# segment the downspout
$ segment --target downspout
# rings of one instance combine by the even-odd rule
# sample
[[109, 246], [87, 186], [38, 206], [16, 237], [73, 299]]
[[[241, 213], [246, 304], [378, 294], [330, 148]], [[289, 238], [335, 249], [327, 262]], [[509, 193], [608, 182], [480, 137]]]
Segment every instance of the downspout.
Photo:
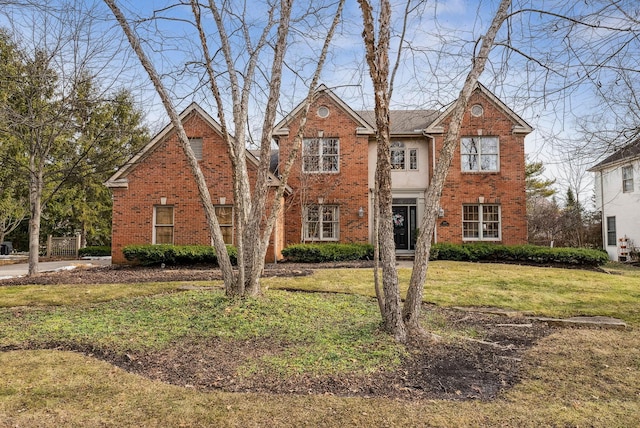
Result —
[[[431, 135], [427, 134], [423, 130], [423, 135], [431, 140], [432, 154], [432, 164], [431, 169], [428, 176], [428, 186], [430, 186], [433, 173], [435, 169], [436, 161], [436, 155], [435, 138]], [[438, 225], [436, 220], [434, 225], [433, 240], [434, 244], [438, 242], [437, 235], [438, 237]]]
[[603, 250], [607, 251], [607, 244], [606, 240], [607, 234], [605, 230], [606, 224], [606, 220], [604, 208], [604, 202], [603, 179], [603, 170], [599, 170], [600, 186], [601, 210], [601, 231], [603, 246]]

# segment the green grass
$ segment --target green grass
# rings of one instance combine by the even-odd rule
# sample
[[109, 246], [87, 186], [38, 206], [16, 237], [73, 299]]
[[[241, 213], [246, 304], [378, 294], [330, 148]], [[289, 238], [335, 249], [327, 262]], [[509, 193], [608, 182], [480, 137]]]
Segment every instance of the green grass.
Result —
[[345, 296], [271, 291], [264, 298], [237, 300], [227, 299], [221, 291], [191, 291], [117, 300], [101, 304], [44, 308], [0, 309], [0, 347], [39, 346], [60, 343], [107, 349], [123, 354], [129, 351], [143, 351], [162, 349], [180, 340], [213, 337], [236, 340], [265, 339], [291, 344], [281, 353], [269, 356], [257, 362], [247, 371], [266, 370], [287, 374], [305, 371], [313, 373], [331, 373], [348, 371], [369, 372], [380, 366], [392, 366], [398, 363], [402, 349], [387, 336], [380, 333], [377, 307], [370, 299], [355, 295]]
[[[19, 426], [114, 426], [217, 426], [221, 427], [294, 426], [352, 426], [465, 427], [488, 426], [517, 427], [561, 426], [635, 427], [640, 415], [640, 333], [638, 329], [640, 301], [640, 270], [612, 265], [607, 268], [617, 274], [555, 269], [436, 261], [431, 265], [424, 299], [442, 305], [494, 306], [531, 311], [548, 316], [585, 314], [618, 316], [632, 325], [625, 331], [559, 329], [525, 353], [520, 383], [489, 402], [428, 400], [416, 402], [312, 395], [300, 396], [205, 392], [167, 385], [131, 374], [86, 355], [49, 350], [0, 352], [0, 427]], [[377, 331], [379, 316], [373, 295], [371, 270], [325, 270], [308, 277], [265, 279], [269, 289], [263, 299], [228, 300], [218, 291], [194, 291], [174, 293], [175, 284], [44, 287], [0, 287], [0, 346], [59, 343], [87, 343], [123, 352], [129, 349], [160, 349], [182, 339], [208, 337], [230, 340], [261, 337], [291, 345], [284, 352], [255, 358], [241, 368], [240, 376], [261, 370], [288, 376], [304, 370], [313, 373], [367, 372], [381, 365], [393, 366], [403, 350]], [[442, 319], [429, 315], [427, 328], [454, 335], [474, 333], [450, 331]], [[296, 288], [353, 294], [287, 293], [276, 288]], [[400, 269], [401, 281], [407, 284], [410, 270]]]
[[[45, 306], [80, 305], [97, 303], [130, 297], [153, 295], [168, 292], [174, 292], [179, 285], [174, 282], [162, 282], [160, 283], [126, 284], [80, 285], [41, 285], [0, 287], [0, 308], [6, 308], [22, 306]], [[193, 282], [188, 285], [204, 285], [204, 283]], [[213, 285], [221, 286], [221, 281], [214, 281]], [[205, 285], [212, 285], [211, 282]]]
[[[425, 286], [424, 300], [442, 306], [485, 306], [533, 312], [539, 316], [564, 317], [583, 315], [596, 315], [616, 317], [635, 325], [640, 324], [640, 269], [611, 264], [607, 268], [610, 273], [572, 269], [546, 268], [526, 266], [446, 261], [430, 262], [427, 282]], [[271, 288], [287, 288], [320, 291], [355, 293], [374, 297], [373, 274], [370, 269], [333, 269], [317, 271], [311, 277], [271, 278], [263, 282]], [[412, 269], [399, 268], [399, 277], [402, 289], [406, 290]]]

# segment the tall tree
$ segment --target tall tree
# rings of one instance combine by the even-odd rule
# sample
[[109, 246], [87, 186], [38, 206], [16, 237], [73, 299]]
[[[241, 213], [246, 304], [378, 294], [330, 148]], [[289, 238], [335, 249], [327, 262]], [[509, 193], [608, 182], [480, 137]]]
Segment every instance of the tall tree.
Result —
[[525, 165], [525, 182], [526, 186], [527, 200], [534, 200], [540, 197], [545, 198], [553, 196], [557, 191], [552, 187], [556, 181], [555, 179], [548, 179], [544, 178], [545, 167], [542, 161], [531, 162], [527, 161]]
[[56, 231], [65, 230], [80, 233], [82, 246], [86, 245], [88, 240], [92, 245], [106, 245], [110, 243], [112, 201], [110, 192], [103, 184], [114, 172], [137, 152], [148, 140], [148, 132], [142, 125], [142, 114], [136, 106], [131, 94], [128, 90], [119, 89], [111, 96], [105, 97], [99, 94], [94, 82], [86, 80], [80, 93], [79, 108], [76, 113], [77, 132], [74, 139], [75, 152], [65, 157], [65, 162], [74, 163], [66, 182], [50, 203], [45, 213], [51, 223], [56, 225]]
[[363, 16], [364, 31], [363, 37], [367, 54], [367, 62], [375, 93], [375, 109], [377, 132], [376, 202], [379, 219], [379, 237], [381, 257], [383, 265], [383, 285], [384, 301], [381, 307], [384, 324], [397, 340], [404, 341], [408, 334], [421, 334], [422, 330], [419, 323], [419, 318], [431, 244], [439, 207], [439, 200], [458, 140], [464, 111], [480, 76], [483, 71], [498, 32], [508, 15], [510, 0], [501, 1], [491, 24], [482, 40], [478, 54], [472, 58], [471, 67], [450, 117], [447, 133], [430, 183], [427, 189], [425, 201], [425, 214], [419, 228], [420, 232], [416, 244], [415, 261], [406, 300], [401, 309], [395, 261], [391, 216], [392, 212], [390, 147], [389, 128], [389, 109], [393, 81], [389, 82], [389, 63], [388, 56], [390, 35], [391, 3], [387, 0], [381, 0], [378, 16], [378, 38], [376, 42], [373, 8], [369, 1], [359, 0]]
[[[95, 106], [96, 98], [111, 95], [108, 80], [101, 80], [100, 91], [88, 91], [95, 83], [96, 77], [109, 66], [109, 74], [118, 75], [117, 61], [110, 61], [120, 54], [111, 44], [113, 40], [108, 33], [101, 33], [101, 43], [94, 43], [97, 18], [92, 5], [88, 2], [69, 0], [52, 3], [28, 2], [11, 5], [1, 12], [10, 14], [15, 33], [11, 37], [12, 61], [3, 65], [2, 80], [8, 84], [7, 96], [0, 98], [0, 136], [8, 146], [6, 159], [13, 174], [23, 177], [28, 186], [29, 224], [29, 276], [38, 273], [42, 212], [51, 199], [89, 159], [98, 160], [103, 154], [97, 152], [97, 138], [83, 144], [89, 124], [83, 120], [82, 114]], [[19, 24], [30, 28], [28, 33]]]
[[[189, 22], [195, 30], [195, 37], [200, 43], [194, 63], [199, 67], [201, 81], [206, 82], [214, 101], [233, 170], [236, 245], [238, 250], [238, 273], [232, 269], [204, 176], [192, 151], [172, 98], [152, 60], [144, 50], [140, 39], [119, 7], [114, 0], [104, 0], [124, 32], [160, 97], [185, 153], [197, 184], [224, 279], [226, 294], [231, 295], [255, 295], [260, 293], [260, 278], [269, 239], [281, 207], [280, 202], [304, 133], [306, 118], [327, 54], [330, 42], [340, 19], [344, 1], [295, 6], [292, 0], [266, 2], [258, 15], [247, 2], [210, 1], [202, 3], [193, 0], [189, 2], [191, 18]], [[281, 184], [269, 200], [268, 176], [273, 129], [281, 96], [280, 91], [284, 71], [291, 67], [296, 74], [305, 71], [286, 61], [288, 49], [298, 34], [316, 35], [321, 41], [321, 48], [315, 50], [310, 75], [306, 80], [307, 94], [302, 115], [302, 122], [294, 149], [281, 172]], [[265, 95], [259, 109], [264, 112], [259, 143], [260, 159], [255, 186], [250, 186], [246, 157], [250, 103], [258, 94]], [[311, 29], [295, 28], [308, 22], [312, 24]], [[233, 107], [227, 115], [229, 105]]]
[[471, 60], [471, 68], [467, 74], [462, 88], [451, 112], [443, 145], [440, 151], [434, 171], [425, 196], [425, 214], [419, 227], [420, 233], [416, 242], [415, 261], [403, 310], [403, 319], [409, 329], [418, 333], [422, 331], [419, 322], [419, 318], [428, 266], [429, 255], [434, 231], [439, 209], [439, 201], [452, 160], [460, 139], [460, 131], [464, 114], [469, 100], [487, 63], [490, 52], [494, 46], [498, 32], [509, 15], [511, 0], [501, 0], [491, 22], [485, 34], [480, 40], [480, 46], [476, 54]]

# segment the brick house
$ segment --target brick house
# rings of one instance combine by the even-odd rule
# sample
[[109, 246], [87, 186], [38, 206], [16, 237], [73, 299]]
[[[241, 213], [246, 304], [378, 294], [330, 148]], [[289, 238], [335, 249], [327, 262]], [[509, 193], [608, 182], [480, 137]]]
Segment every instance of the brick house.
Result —
[[[213, 245], [195, 180], [185, 155], [172, 126], [168, 125], [160, 132], [137, 154], [104, 184], [112, 190], [113, 202], [112, 237], [112, 263], [126, 263], [121, 250], [127, 245], [138, 244]], [[232, 170], [219, 123], [194, 102], [180, 116], [207, 183], [226, 244], [234, 244], [233, 227], [233, 199]], [[283, 215], [278, 220], [267, 256], [271, 261], [283, 249]], [[255, 179], [257, 159], [247, 150], [247, 161], [250, 178]], [[272, 174], [269, 178], [272, 186], [280, 184], [278, 178]]]
[[[360, 242], [371, 241], [372, 219], [371, 212], [376, 160], [375, 119], [372, 111], [354, 111], [330, 90], [322, 85], [308, 116], [302, 154], [289, 181], [292, 191], [286, 202], [285, 246], [291, 243], [321, 241]], [[527, 242], [524, 137], [533, 130], [528, 124], [483, 86], [478, 84], [471, 98], [461, 131], [461, 144], [454, 158], [440, 202], [441, 212], [434, 240], [455, 243], [485, 241], [509, 244], [523, 244]], [[424, 195], [447, 128], [452, 107], [442, 112], [427, 110], [392, 111], [390, 116], [392, 147], [392, 185], [395, 241], [397, 253], [413, 253], [417, 227], [423, 215]], [[282, 159], [286, 159], [292, 140], [298, 129], [299, 115], [302, 106], [298, 106], [276, 126], [275, 135]]]
[[[285, 195], [283, 214], [277, 226], [267, 260], [273, 260], [284, 246], [302, 242], [371, 242], [372, 220], [371, 212], [376, 158], [375, 121], [371, 111], [355, 111], [322, 84], [309, 112], [302, 149], [288, 182], [290, 192]], [[530, 126], [482, 85], [478, 85], [471, 98], [461, 131], [461, 142], [453, 161], [441, 199], [441, 213], [433, 240], [456, 243], [483, 241], [522, 245], [527, 242], [524, 137], [533, 130]], [[112, 252], [114, 264], [124, 262], [121, 249], [127, 244], [171, 242], [177, 244], [207, 244], [211, 242], [195, 183], [172, 128], [168, 126], [107, 182], [114, 195]], [[416, 231], [423, 214], [424, 194], [444, 138], [451, 108], [442, 112], [430, 110], [391, 111], [393, 213], [396, 248], [399, 254], [413, 252]], [[186, 131], [201, 158], [201, 166], [207, 182], [212, 184], [211, 193], [229, 242], [233, 243], [233, 225], [224, 221], [233, 213], [231, 172], [219, 124], [193, 103], [182, 115]], [[298, 129], [302, 104], [275, 125], [274, 138], [278, 146], [279, 162], [285, 163]], [[277, 172], [271, 182], [278, 184]], [[248, 159], [255, 163], [255, 158], [248, 153]]]

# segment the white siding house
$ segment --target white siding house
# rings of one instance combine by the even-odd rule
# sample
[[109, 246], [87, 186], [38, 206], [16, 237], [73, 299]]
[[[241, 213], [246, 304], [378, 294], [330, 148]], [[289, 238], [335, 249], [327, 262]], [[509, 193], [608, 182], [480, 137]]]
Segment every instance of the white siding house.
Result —
[[631, 251], [640, 251], [640, 139], [626, 146], [588, 170], [595, 173], [596, 207], [602, 212], [603, 246], [613, 261], [629, 261]]

